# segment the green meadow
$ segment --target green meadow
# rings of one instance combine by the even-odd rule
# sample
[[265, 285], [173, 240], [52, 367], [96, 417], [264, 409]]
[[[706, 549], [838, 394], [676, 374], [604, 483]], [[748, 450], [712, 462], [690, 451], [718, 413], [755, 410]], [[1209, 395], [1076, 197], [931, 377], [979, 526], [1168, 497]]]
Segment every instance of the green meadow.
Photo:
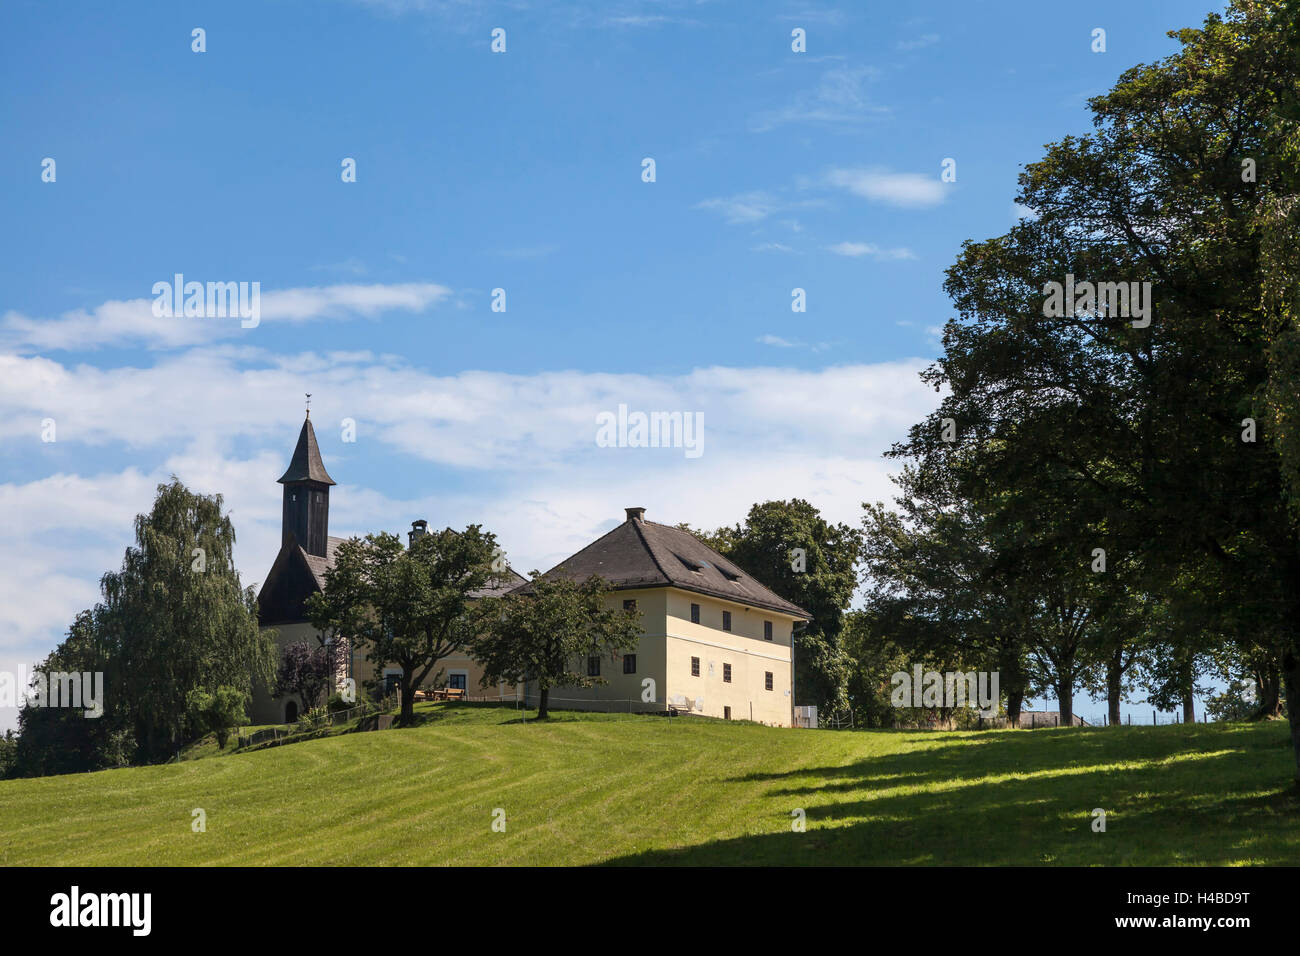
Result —
[[[1300, 803], [1292, 791], [1293, 760], [1284, 723], [967, 732], [805, 731], [702, 719], [556, 712], [548, 722], [521, 721], [518, 710], [469, 703], [423, 706], [421, 726], [368, 733], [347, 733], [244, 753], [217, 753], [168, 765], [0, 782], [0, 865], [684, 865], [929, 865], [934, 864], [1189, 865], [1300, 864]], [[1106, 832], [1093, 832], [1093, 808], [1106, 810]], [[196, 807], [206, 812], [206, 832], [191, 828]]]

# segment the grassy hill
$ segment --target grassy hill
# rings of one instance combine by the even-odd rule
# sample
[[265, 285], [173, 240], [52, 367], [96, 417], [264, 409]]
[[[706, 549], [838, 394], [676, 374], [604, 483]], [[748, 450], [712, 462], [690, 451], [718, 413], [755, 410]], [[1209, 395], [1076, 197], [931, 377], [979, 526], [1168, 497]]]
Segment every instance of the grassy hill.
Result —
[[[1191, 864], [1300, 864], [1300, 802], [1290, 793], [1292, 758], [1282, 724], [1180, 726], [957, 733], [795, 731], [686, 718], [558, 713], [548, 723], [521, 723], [512, 709], [451, 704], [430, 706], [423, 727], [331, 737], [247, 754], [220, 755], [169, 765], [0, 783], [0, 865], [387, 864]], [[1092, 833], [1090, 811], [1107, 809], [1107, 832]], [[194, 807], [207, 811], [207, 832], [190, 830]], [[804, 809], [808, 830], [792, 833], [791, 810]], [[505, 809], [507, 832], [491, 831], [493, 809]]]

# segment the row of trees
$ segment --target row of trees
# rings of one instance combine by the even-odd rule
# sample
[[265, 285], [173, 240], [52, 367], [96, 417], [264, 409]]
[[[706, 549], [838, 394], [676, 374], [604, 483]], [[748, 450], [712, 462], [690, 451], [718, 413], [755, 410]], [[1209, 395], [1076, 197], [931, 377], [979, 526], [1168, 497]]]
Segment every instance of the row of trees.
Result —
[[[1111, 91], [1090, 101], [1094, 132], [1056, 142], [1022, 174], [1017, 202], [1033, 212], [1002, 237], [965, 244], [945, 283], [959, 314], [944, 327], [944, 355], [924, 376], [944, 398], [891, 452], [904, 463], [897, 508], [869, 507], [864, 545], [871, 588], [862, 627], [934, 657], [1000, 668], [1010, 711], [1030, 688], [1052, 688], [1066, 713], [1078, 687], [1105, 692], [1114, 718], [1128, 685], [1140, 679], [1157, 705], [1189, 704], [1199, 675], [1252, 676], [1260, 692], [1259, 716], [1277, 716], [1288, 699], [1293, 743], [1300, 740], [1300, 471], [1300, 329], [1296, 305], [1300, 287], [1300, 46], [1294, 9], [1274, 0], [1241, 0], [1199, 28], [1175, 32], [1183, 48], [1162, 62], [1128, 69]], [[1150, 289], [1151, 321], [1137, 320], [1119, 297], [1059, 315], [1044, 306], [1049, 284], [1069, 277]]]

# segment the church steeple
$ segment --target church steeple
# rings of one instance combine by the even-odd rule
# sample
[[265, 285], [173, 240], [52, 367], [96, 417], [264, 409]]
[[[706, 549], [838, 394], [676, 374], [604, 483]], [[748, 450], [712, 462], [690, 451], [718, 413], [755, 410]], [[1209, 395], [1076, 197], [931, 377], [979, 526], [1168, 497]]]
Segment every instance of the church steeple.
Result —
[[284, 485], [282, 521], [282, 546], [288, 543], [292, 536], [308, 554], [325, 557], [328, 535], [328, 505], [329, 487], [336, 484], [326, 472], [311, 422], [308, 410], [290, 465], [278, 482]]

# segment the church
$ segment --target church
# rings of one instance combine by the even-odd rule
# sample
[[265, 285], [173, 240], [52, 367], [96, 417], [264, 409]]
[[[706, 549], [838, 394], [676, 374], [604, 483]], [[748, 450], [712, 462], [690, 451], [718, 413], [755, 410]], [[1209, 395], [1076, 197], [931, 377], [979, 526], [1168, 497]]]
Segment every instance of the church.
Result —
[[[645, 508], [626, 508], [624, 521], [546, 573], [582, 581], [596, 573], [610, 583], [609, 604], [639, 611], [643, 629], [637, 647], [610, 660], [594, 657], [577, 665], [605, 682], [589, 688], [559, 687], [550, 690], [552, 708], [673, 712], [792, 726], [794, 722], [794, 628], [809, 619], [809, 613], [780, 597], [687, 531], [645, 519]], [[308, 412], [286, 472], [282, 476], [282, 537], [279, 551], [258, 595], [259, 626], [274, 631], [279, 650], [299, 640], [314, 644], [323, 636], [303, 617], [306, 599], [325, 588], [325, 573], [343, 539], [329, 536], [329, 496], [336, 484], [326, 470]], [[507, 700], [534, 707], [539, 696], [535, 684], [480, 686], [482, 667], [464, 653], [442, 659], [431, 673], [426, 690], [438, 686], [463, 689], [468, 699]], [[302, 713], [302, 702], [263, 686], [256, 688], [249, 714], [254, 724], [290, 723]], [[342, 676], [354, 679], [358, 687], [384, 685], [401, 669], [377, 666], [352, 648]], [[527, 579], [507, 568], [507, 580], [477, 597], [497, 596], [527, 587]], [[427, 521], [416, 519], [408, 536], [413, 541], [427, 531]]]

